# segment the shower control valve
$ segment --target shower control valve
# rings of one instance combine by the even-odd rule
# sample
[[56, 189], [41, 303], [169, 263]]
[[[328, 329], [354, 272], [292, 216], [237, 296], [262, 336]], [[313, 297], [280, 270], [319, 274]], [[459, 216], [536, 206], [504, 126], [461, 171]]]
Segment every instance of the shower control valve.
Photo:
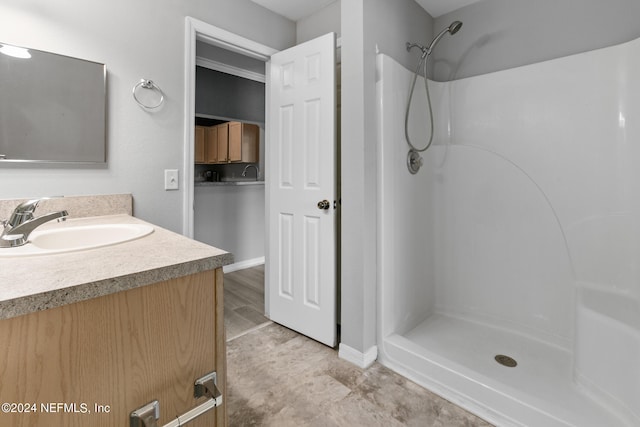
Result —
[[424, 161], [417, 150], [411, 149], [408, 154], [407, 159], [407, 166], [411, 174], [416, 174], [423, 165]]

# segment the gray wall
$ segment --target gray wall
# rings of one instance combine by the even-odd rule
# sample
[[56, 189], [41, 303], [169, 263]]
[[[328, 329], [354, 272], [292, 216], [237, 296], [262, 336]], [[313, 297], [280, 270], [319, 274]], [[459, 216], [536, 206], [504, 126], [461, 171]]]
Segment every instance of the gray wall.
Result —
[[335, 32], [339, 38], [341, 34], [341, 1], [337, 0], [312, 15], [298, 20], [296, 26], [296, 37], [297, 43], [302, 43], [331, 32]]
[[341, 151], [342, 194], [341, 295], [341, 342], [355, 350], [365, 353], [376, 345], [376, 264], [377, 157], [376, 82], [375, 63], [377, 50], [386, 53], [408, 67], [415, 67], [415, 54], [406, 53], [405, 42], [416, 40], [426, 40], [432, 33], [432, 18], [412, 0], [342, 0], [341, 9], [342, 21], [342, 93], [341, 106], [342, 110]]
[[263, 83], [201, 67], [196, 67], [196, 114], [204, 114], [219, 117], [251, 122], [264, 123], [265, 119], [265, 84]]
[[463, 27], [457, 35], [443, 39], [433, 54], [433, 71], [430, 75], [441, 81], [472, 76], [538, 62], [617, 44], [640, 37], [640, 3], [636, 0], [539, 0], [535, 1], [513, 0], [485, 0], [439, 17], [435, 21], [435, 33], [456, 20], [463, 21]]
[[[264, 185], [246, 186], [196, 186], [194, 193], [194, 236], [196, 240], [222, 248], [233, 253], [235, 262], [254, 260], [265, 256], [265, 189]], [[254, 173], [253, 168], [250, 173]]]
[[[22, 2], [4, 1], [0, 3], [0, 41], [105, 63], [108, 71], [108, 109], [107, 113], [108, 165], [100, 168], [38, 167], [0, 165], [0, 198], [20, 198], [50, 195], [67, 195], [133, 193], [135, 216], [175, 231], [182, 232], [183, 188], [177, 191], [165, 191], [163, 185], [163, 169], [180, 169], [182, 178], [184, 134], [184, 74], [185, 16], [190, 16], [277, 49], [283, 49], [295, 45], [295, 24], [247, 0], [185, 1], [163, 0], [142, 0], [133, 2], [126, 0], [99, 1], [63, 0], [31, 0]], [[142, 110], [132, 98], [131, 89], [142, 78], [153, 79], [165, 92], [165, 103], [159, 111], [152, 113]]]

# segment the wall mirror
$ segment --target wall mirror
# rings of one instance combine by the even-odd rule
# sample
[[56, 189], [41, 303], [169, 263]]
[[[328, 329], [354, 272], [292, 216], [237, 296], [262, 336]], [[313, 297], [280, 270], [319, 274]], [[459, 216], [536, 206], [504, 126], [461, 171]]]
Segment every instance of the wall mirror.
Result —
[[106, 68], [103, 64], [42, 51], [9, 45], [0, 42], [0, 165], [5, 162], [17, 162], [106, 163]]

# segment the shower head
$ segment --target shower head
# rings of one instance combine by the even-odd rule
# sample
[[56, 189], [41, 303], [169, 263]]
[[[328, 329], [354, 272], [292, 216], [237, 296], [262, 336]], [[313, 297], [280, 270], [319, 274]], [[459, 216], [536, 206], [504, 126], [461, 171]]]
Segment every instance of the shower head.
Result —
[[449, 31], [451, 35], [452, 35], [458, 32], [462, 26], [463, 25], [462, 22], [458, 21], [454, 21], [448, 28]]
[[440, 32], [433, 40], [427, 49], [426, 52], [427, 55], [430, 55], [433, 49], [443, 36], [448, 32], [452, 35], [458, 32], [462, 26], [462, 22], [458, 21], [454, 21], [452, 24]]

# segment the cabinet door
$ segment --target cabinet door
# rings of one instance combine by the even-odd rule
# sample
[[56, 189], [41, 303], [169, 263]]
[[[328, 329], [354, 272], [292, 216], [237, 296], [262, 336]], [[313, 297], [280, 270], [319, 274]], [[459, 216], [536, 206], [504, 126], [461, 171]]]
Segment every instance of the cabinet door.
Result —
[[259, 129], [257, 125], [238, 122], [229, 122], [229, 162], [257, 163], [259, 160]]
[[241, 161], [245, 163], [257, 163], [259, 160], [259, 129], [258, 125], [242, 123], [242, 155]]
[[206, 148], [206, 163], [217, 163], [218, 159], [218, 131], [217, 127], [213, 126], [207, 129], [205, 142]]
[[229, 162], [238, 162], [242, 161], [242, 136], [243, 124], [239, 122], [229, 122], [229, 137], [228, 158]]
[[224, 163], [228, 162], [228, 149], [229, 127], [229, 123], [225, 123], [216, 126], [217, 130], [217, 163]]
[[206, 127], [202, 126], [195, 126], [195, 144], [194, 163], [205, 163], [205, 151]]
[[[223, 394], [223, 404], [190, 423], [190, 427], [226, 427], [226, 368], [223, 311], [223, 274], [220, 268], [51, 309], [0, 321], [0, 371], [2, 375], [0, 402], [33, 403], [37, 406], [32, 413], [0, 413], [1, 426], [94, 427], [128, 426], [129, 413], [155, 399], [160, 402], [160, 419], [157, 425], [164, 425], [204, 401], [193, 396], [194, 380], [216, 370], [218, 387]], [[65, 411], [54, 402], [65, 402], [69, 409]]]

